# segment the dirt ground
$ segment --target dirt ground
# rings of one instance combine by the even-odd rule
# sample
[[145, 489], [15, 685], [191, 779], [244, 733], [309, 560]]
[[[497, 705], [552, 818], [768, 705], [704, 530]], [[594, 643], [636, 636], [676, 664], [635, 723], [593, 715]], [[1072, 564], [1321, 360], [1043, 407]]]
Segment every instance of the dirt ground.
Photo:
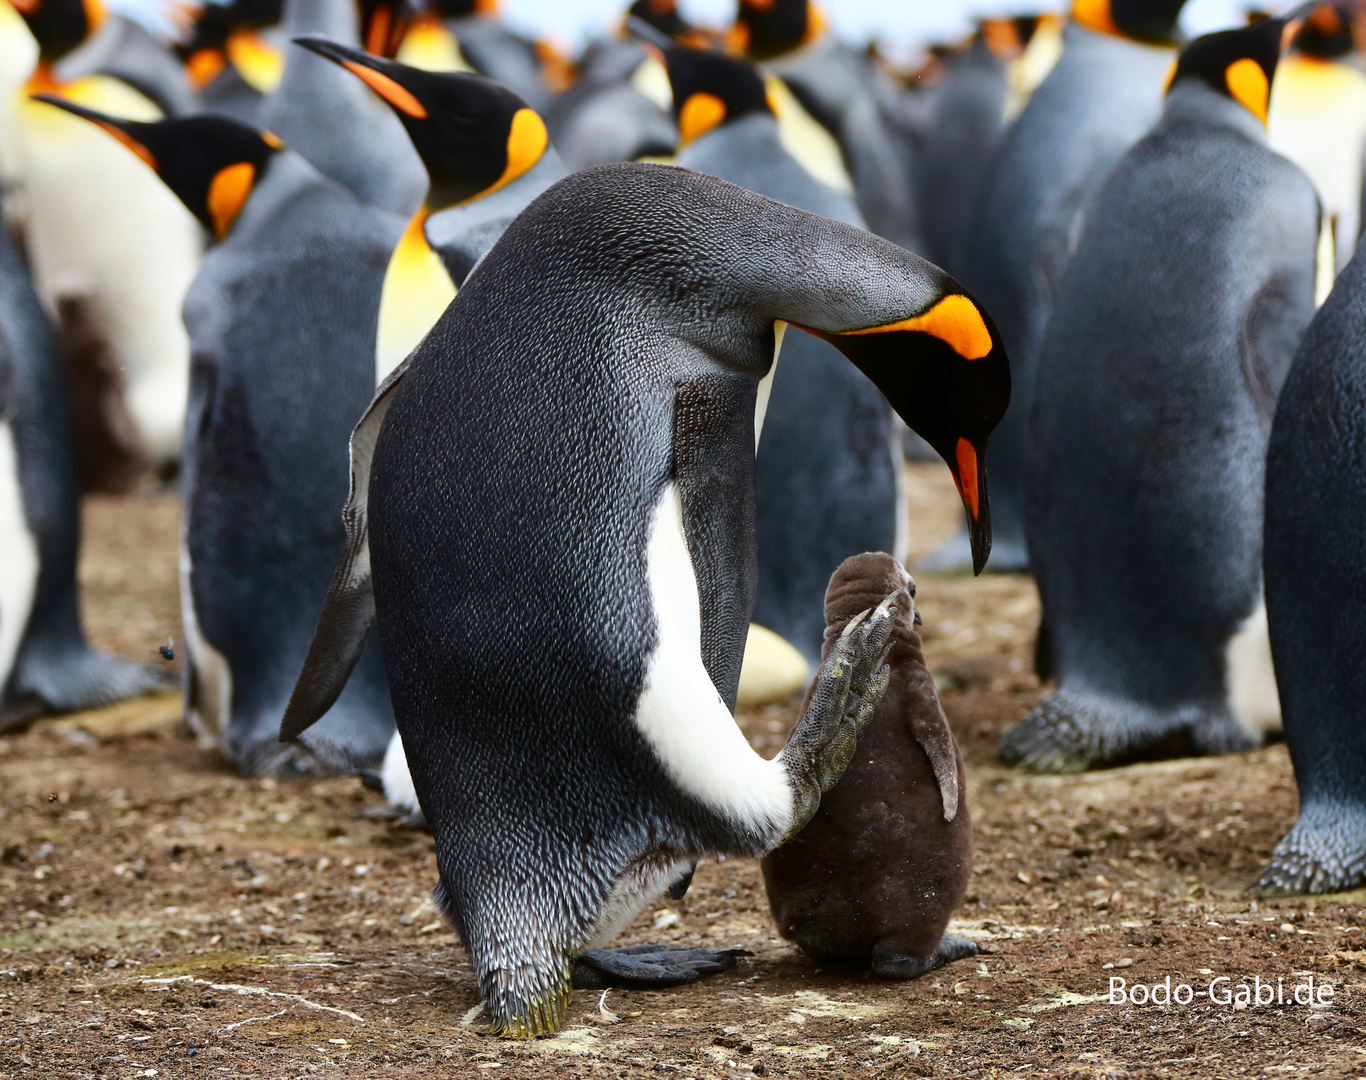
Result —
[[[214, 752], [178, 735], [179, 697], [150, 698], [99, 712], [45, 720], [0, 747], [0, 1077], [570, 1077], [929, 1076], [1202, 1077], [1366, 1074], [1366, 894], [1256, 903], [1240, 895], [1294, 817], [1296, 796], [1287, 754], [1280, 744], [1246, 756], [1157, 763], [1062, 779], [1019, 775], [994, 761], [995, 738], [1040, 695], [1029, 659], [1038, 601], [1027, 578], [921, 578], [919, 595], [929, 658], [969, 764], [969, 799], [978, 832], [974, 882], [952, 930], [980, 942], [983, 954], [905, 985], [819, 968], [775, 935], [755, 861], [704, 863], [682, 902], [661, 902], [627, 930], [623, 944], [654, 940], [750, 950], [735, 971], [675, 991], [576, 993], [569, 1026], [558, 1037], [521, 1044], [481, 1035], [477, 993], [463, 950], [426, 900], [435, 875], [430, 837], [364, 814], [380, 801], [351, 778], [285, 785], [240, 779]], [[84, 573], [87, 623], [99, 644], [155, 663], [155, 646], [177, 631], [175, 500], [164, 495], [89, 502]], [[942, 468], [912, 467], [912, 499], [919, 549], [929, 550], [955, 524], [954, 495]], [[1186, 1004], [1109, 1004], [1111, 979], [1155, 983], [1215, 990]], [[741, 715], [742, 726], [762, 753], [775, 752], [794, 716], [790, 706]], [[1283, 988], [1285, 1002], [1243, 1007], [1222, 1000], [1254, 977]], [[1327, 1004], [1311, 1008], [1290, 999], [1311, 976]]]

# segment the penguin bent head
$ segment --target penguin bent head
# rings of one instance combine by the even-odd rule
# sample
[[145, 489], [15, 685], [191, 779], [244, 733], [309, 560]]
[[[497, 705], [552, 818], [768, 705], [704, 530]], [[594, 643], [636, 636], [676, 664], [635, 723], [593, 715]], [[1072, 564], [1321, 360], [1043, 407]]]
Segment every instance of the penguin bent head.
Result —
[[549, 146], [548, 131], [541, 117], [513, 92], [483, 76], [460, 72], [431, 72], [374, 56], [319, 37], [300, 37], [294, 42], [336, 63], [363, 81], [393, 109], [404, 125], [430, 176], [426, 208], [433, 213], [489, 195], [520, 177], [538, 163]]
[[1179, 17], [1186, 0], [1072, 0], [1071, 16], [1074, 22], [1091, 30], [1150, 44], [1169, 45], [1175, 44]]
[[260, 132], [226, 118], [206, 115], [149, 122], [140, 122], [113, 117], [48, 94], [34, 97], [90, 121], [129, 148], [162, 179], [165, 184], [219, 241], [225, 238], [275, 154], [284, 148], [280, 140], [269, 132]]
[[769, 60], [804, 47], [821, 37], [827, 26], [825, 16], [812, 0], [740, 0], [735, 21], [727, 32], [726, 43], [728, 51], [746, 56], [754, 60]]
[[1254, 115], [1264, 126], [1267, 121], [1271, 88], [1284, 41], [1296, 28], [1296, 14], [1304, 9], [1298, 9], [1289, 16], [1264, 18], [1244, 27], [1207, 34], [1194, 40], [1182, 50], [1171, 78], [1169, 91], [1186, 81], [1197, 81], [1220, 94], [1232, 98]]
[[939, 296], [921, 311], [903, 319], [860, 328], [833, 331], [800, 326], [836, 346], [876, 385], [904, 421], [939, 453], [948, 465], [967, 513], [975, 574], [983, 570], [992, 545], [985, 461], [987, 439], [1004, 414], [1010, 399], [1010, 370], [999, 334], [987, 314], [949, 278]]
[[680, 143], [686, 145], [712, 129], [745, 116], [759, 113], [776, 114], [760, 74], [750, 62], [710, 51], [679, 46], [663, 50], [663, 56], [673, 93], [674, 111], [680, 134]]

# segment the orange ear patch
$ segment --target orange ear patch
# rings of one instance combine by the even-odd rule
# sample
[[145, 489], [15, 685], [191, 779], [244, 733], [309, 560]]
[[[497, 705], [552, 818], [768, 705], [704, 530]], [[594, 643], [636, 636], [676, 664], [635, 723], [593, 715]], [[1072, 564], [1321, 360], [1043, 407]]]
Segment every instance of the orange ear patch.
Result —
[[1254, 60], [1245, 57], [1230, 64], [1225, 71], [1225, 81], [1231, 96], [1256, 116], [1264, 125], [1267, 121], [1270, 90], [1269, 80], [1261, 65]]
[[208, 211], [213, 222], [215, 238], [221, 241], [227, 234], [250, 194], [255, 177], [255, 167], [246, 161], [223, 167], [213, 178], [208, 189], [206, 202]]
[[1072, 17], [1077, 23], [1095, 31], [1120, 36], [1121, 32], [1115, 23], [1111, 11], [1110, 0], [1073, 0]]
[[959, 438], [955, 448], [955, 456], [957, 467], [955, 479], [957, 480], [961, 495], [973, 520], [977, 520], [979, 516], [979, 487], [977, 454], [971, 443], [966, 438]]
[[389, 76], [358, 63], [347, 60], [341, 62], [344, 67], [363, 81], [376, 93], [392, 106], [407, 115], [416, 119], [426, 119], [429, 115], [427, 110], [413, 94]]
[[679, 111], [678, 122], [681, 143], [686, 144], [706, 133], [722, 123], [726, 116], [726, 107], [721, 98], [707, 92], [697, 92], [688, 97]]
[[520, 109], [512, 116], [506, 148], [507, 163], [501, 176], [493, 185], [478, 194], [478, 198], [498, 190], [529, 171], [542, 157], [549, 143], [548, 132], [543, 120], [534, 110], [526, 107]]
[[990, 333], [980, 312], [971, 300], [960, 294], [951, 294], [944, 297], [923, 314], [893, 323], [864, 329], [844, 332], [849, 336], [896, 331], [915, 331], [927, 333], [944, 341], [966, 360], [974, 360], [986, 357], [992, 350], [993, 345]]

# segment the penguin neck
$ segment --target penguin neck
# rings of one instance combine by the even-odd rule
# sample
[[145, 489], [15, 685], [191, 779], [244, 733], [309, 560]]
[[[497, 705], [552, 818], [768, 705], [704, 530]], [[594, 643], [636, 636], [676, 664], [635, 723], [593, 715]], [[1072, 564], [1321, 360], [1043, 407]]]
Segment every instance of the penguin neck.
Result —
[[284, 13], [285, 35], [287, 39], [305, 35], [320, 35], [342, 44], [359, 47], [358, 13], [356, 4], [351, 0], [287, 0]]
[[426, 236], [425, 227], [431, 211], [424, 205], [414, 214], [393, 252], [383, 282], [377, 323], [376, 366], [377, 386], [418, 345], [455, 297], [457, 290], [439, 255], [431, 246]]
[[1137, 40], [1118, 32], [1110, 32], [1094, 29], [1069, 19], [1063, 31], [1064, 49], [1064, 58], [1069, 52], [1091, 54], [1113, 58], [1125, 55], [1151, 55], [1174, 59], [1179, 51], [1175, 45]]
[[255, 243], [261, 241], [268, 242], [279, 235], [278, 214], [283, 206], [314, 185], [325, 184], [350, 194], [349, 190], [328, 179], [296, 152], [286, 149], [274, 154], [264, 172], [257, 180], [250, 195], [223, 242]]
[[1267, 144], [1267, 131], [1261, 120], [1240, 103], [1193, 78], [1185, 78], [1173, 86], [1166, 96], [1162, 121], [1163, 126], [1190, 124], [1231, 129], [1259, 144]]

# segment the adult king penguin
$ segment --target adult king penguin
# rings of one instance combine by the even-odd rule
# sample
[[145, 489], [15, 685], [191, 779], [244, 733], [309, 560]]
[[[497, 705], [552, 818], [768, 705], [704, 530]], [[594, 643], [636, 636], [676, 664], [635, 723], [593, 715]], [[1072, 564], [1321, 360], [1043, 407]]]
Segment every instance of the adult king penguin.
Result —
[[0, 424], [0, 624], [0, 732], [17, 729], [44, 713], [96, 708], [158, 688], [165, 680], [141, 664], [91, 650], [80, 625], [77, 562], [80, 538], [79, 487], [67, 401], [66, 380], [53, 331], [20, 255], [0, 228], [0, 349], [7, 353], [0, 365], [9, 369]]
[[195, 117], [148, 124], [119, 120], [54, 100], [134, 148], [216, 237], [184, 305], [193, 351], [191, 406], [184, 473], [185, 517], [182, 539], [182, 614], [188, 648], [186, 717], [192, 729], [218, 740], [225, 753], [249, 774], [307, 772], [377, 765], [393, 732], [392, 712], [377, 642], [363, 649], [355, 675], [331, 714], [306, 738], [307, 747], [280, 747], [277, 726], [317, 622], [319, 603], [345, 539], [335, 508], [346, 498], [348, 433], [373, 396], [373, 341], [383, 270], [403, 220], [364, 202], [272, 137], [221, 117]]
[[[900, 433], [884, 396], [830, 344], [810, 335], [794, 333], [779, 338], [780, 355], [760, 391], [764, 436], [756, 458], [758, 585], [753, 619], [796, 645], [813, 670], [819, 665], [825, 629], [824, 599], [831, 572], [847, 558], [865, 551], [893, 551], [904, 511], [899, 514], [897, 492], [902, 464]], [[785, 149], [763, 79], [750, 62], [696, 49], [673, 47], [664, 51], [682, 141], [676, 164], [724, 179], [792, 206], [858, 227], [865, 225], [852, 198], [812, 178]]]
[[[26, 240], [35, 283], [47, 308], [55, 313], [78, 394], [72, 401], [93, 403], [73, 416], [86, 486], [123, 491], [149, 465], [163, 474], [172, 471], [180, 452], [188, 384], [188, 345], [180, 308], [199, 261], [202, 243], [200, 226], [127, 150], [59, 111], [24, 100], [18, 107], [22, 179], [27, 199]], [[103, 12], [96, 0], [34, 0], [21, 11], [39, 45], [38, 66], [28, 83], [27, 92], [54, 92], [86, 106], [151, 120], [163, 115], [152, 101], [120, 79], [98, 74], [67, 83], [58, 77], [56, 65], [99, 28]]]
[[300, 38], [296, 43], [342, 66], [366, 84], [391, 107], [403, 123], [429, 174], [428, 192], [393, 251], [383, 284], [376, 343], [376, 373], [380, 383], [412, 351], [454, 298], [460, 282], [519, 212], [565, 173], [540, 116], [511, 91], [482, 76], [458, 72], [430, 72], [373, 56], [321, 38]]
[[[571, 969], [643, 981], [684, 981], [675, 964], [643, 965], [622, 953], [594, 950], [671, 882], [680, 896], [694, 864], [710, 852], [763, 853], [800, 828], [843, 767], [886, 676], [874, 674], [889, 628], [889, 605], [863, 620], [817, 674], [822, 683], [786, 749], [771, 762], [755, 755], [730, 716], [754, 594], [754, 455], [758, 386], [771, 367], [778, 323], [797, 323], [837, 345], [946, 458], [977, 526], [979, 559], [990, 550], [984, 447], [1009, 398], [1009, 368], [989, 319], [943, 272], [884, 240], [688, 170], [626, 163], [580, 171], [550, 188], [513, 222], [418, 349], [385, 385], [352, 437], [353, 494], [346, 511], [349, 542], [280, 734], [291, 739], [324, 713], [342, 686], [370, 620], [377, 618], [395, 709], [422, 809], [435, 834], [441, 882], [435, 897], [465, 941], [496, 1029], [524, 1036], [554, 1030], [564, 1022]], [[534, 567], [534, 587], [514, 587]]]
[[[1117, 161], [1161, 117], [1163, 89], [1176, 56], [1174, 38], [1183, 0], [1074, 0], [1062, 56], [1002, 138], [994, 154], [960, 270], [965, 283], [996, 318], [1011, 361], [1016, 404], [999, 431], [994, 456], [995, 570], [1020, 572], [1028, 568], [1024, 531], [1024, 464], [1028, 435], [1028, 415], [1044, 329], [1056, 297], [1058, 282], [1086, 208]], [[969, 551], [965, 532], [919, 565], [924, 570], [955, 570], [967, 566]]]
[[1040, 357], [1027, 481], [1027, 536], [1060, 687], [1001, 739], [1003, 758], [1042, 771], [1069, 771], [1149, 756], [1233, 751], [1257, 746], [1280, 721], [1260, 584], [1263, 466], [1272, 412], [1300, 336], [1313, 315], [1320, 208], [1312, 185], [1300, 170], [1268, 148], [1264, 126], [1285, 20], [1269, 19], [1246, 28], [1203, 36], [1181, 52], [1160, 123], [1119, 163], [1098, 196], [1062, 282]]
[[1307, 330], [1278, 402], [1267, 455], [1264, 560], [1268, 614], [1287, 741], [1300, 793], [1299, 817], [1292, 830], [1279, 843], [1253, 891], [1272, 894], [1336, 892], [1356, 888], [1366, 881], [1366, 744], [1359, 723], [1366, 703], [1366, 638], [1363, 634], [1366, 592], [1366, 459], [1366, 255], [1358, 249]]

